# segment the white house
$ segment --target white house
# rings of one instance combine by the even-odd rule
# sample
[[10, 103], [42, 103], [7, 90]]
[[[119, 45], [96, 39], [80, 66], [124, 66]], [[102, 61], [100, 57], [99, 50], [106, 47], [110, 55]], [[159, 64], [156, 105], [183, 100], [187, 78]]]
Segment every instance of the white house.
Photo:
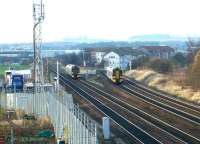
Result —
[[108, 53], [104, 56], [105, 65], [104, 63], [104, 67], [106, 68], [107, 67], [114, 67], [112, 68], [120, 67], [120, 58], [119, 54], [116, 53], [112, 51]]
[[122, 70], [126, 70], [129, 66], [130, 61], [134, 59], [135, 59], [135, 57], [131, 55], [127, 55], [119, 54], [115, 52], [111, 51], [112, 52], [107, 53], [104, 57], [105, 64], [104, 65], [105, 68], [110, 67], [116, 68], [117, 67], [121, 68]]

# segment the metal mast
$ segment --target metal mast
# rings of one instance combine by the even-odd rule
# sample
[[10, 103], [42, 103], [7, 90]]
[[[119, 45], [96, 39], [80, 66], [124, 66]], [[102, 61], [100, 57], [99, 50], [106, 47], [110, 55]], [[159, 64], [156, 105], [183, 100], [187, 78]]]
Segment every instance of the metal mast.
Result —
[[42, 38], [42, 25], [44, 18], [44, 5], [43, 0], [33, 0], [33, 39], [34, 57], [34, 92], [37, 93], [41, 91], [43, 86], [42, 86], [44, 82], [43, 73], [43, 65], [41, 56]]

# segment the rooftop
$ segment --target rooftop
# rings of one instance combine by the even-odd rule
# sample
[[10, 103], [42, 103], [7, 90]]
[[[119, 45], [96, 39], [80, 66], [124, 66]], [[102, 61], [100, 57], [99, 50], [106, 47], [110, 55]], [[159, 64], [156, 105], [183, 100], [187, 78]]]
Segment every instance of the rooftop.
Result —
[[159, 51], [170, 52], [168, 51], [174, 52], [174, 48], [167, 46], [143, 46], [139, 48], [145, 49], [149, 51]]

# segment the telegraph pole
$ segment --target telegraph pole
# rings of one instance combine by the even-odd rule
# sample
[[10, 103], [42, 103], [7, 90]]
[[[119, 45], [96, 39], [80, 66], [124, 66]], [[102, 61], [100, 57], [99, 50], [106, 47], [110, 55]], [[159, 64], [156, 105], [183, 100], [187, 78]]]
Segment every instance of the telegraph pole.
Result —
[[34, 57], [34, 69], [33, 73], [34, 77], [34, 93], [37, 93], [41, 91], [42, 86], [44, 82], [43, 71], [43, 65], [41, 56], [42, 38], [42, 25], [44, 18], [44, 5], [43, 0], [33, 0], [33, 39]]
[[84, 48], [82, 53], [83, 55], [83, 67], [86, 67], [85, 54], [85, 50]]
[[129, 63], [129, 69], [132, 70], [132, 60], [130, 60]]
[[59, 86], [59, 61], [57, 59], [57, 91], [59, 96], [59, 89], [60, 91]]

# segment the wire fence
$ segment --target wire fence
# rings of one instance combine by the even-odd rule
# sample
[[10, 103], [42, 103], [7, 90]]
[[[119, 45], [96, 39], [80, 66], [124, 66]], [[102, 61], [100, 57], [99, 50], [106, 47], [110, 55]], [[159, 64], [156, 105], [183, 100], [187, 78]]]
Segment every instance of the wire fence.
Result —
[[67, 93], [61, 89], [59, 93], [51, 89], [52, 90], [47, 90], [43, 92], [35, 94], [30, 90], [26, 90], [23, 92], [19, 92], [15, 91], [15, 92], [6, 91], [1, 92], [0, 97], [0, 106], [5, 110], [14, 110], [19, 109], [24, 111], [29, 114], [34, 114], [37, 118], [46, 116], [50, 117], [52, 123], [54, 127], [55, 136], [58, 140], [60, 138], [64, 140], [69, 144], [97, 144], [97, 127], [96, 122], [89, 117], [79, 107], [79, 106], [74, 104], [73, 101], [72, 95]]

